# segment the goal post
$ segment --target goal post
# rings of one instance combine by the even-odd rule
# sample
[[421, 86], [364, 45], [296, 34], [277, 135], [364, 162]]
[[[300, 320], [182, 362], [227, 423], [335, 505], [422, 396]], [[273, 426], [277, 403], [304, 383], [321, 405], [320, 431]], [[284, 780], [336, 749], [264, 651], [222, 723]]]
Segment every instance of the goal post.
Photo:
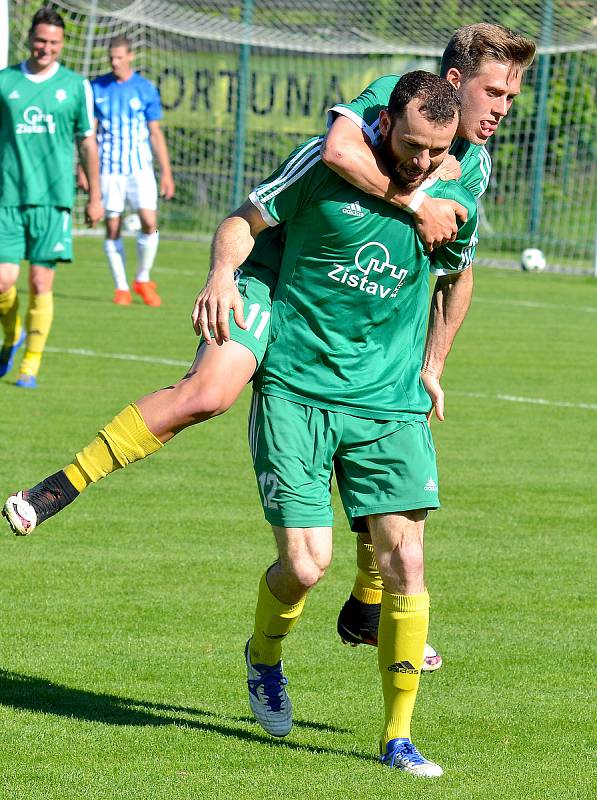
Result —
[[[63, 63], [91, 77], [108, 71], [107, 44], [113, 35], [127, 33], [135, 47], [137, 68], [159, 86], [165, 113], [163, 124], [170, 151], [178, 194], [160, 209], [162, 231], [197, 236], [211, 234], [221, 219], [304, 138], [325, 131], [325, 110], [336, 102], [349, 100], [377, 76], [419, 68], [437, 71], [443, 48], [456, 27], [481, 20], [505, 24], [535, 39], [539, 46], [538, 58], [525, 77], [523, 92], [489, 144], [494, 167], [491, 184], [483, 199], [480, 255], [495, 261], [513, 261], [526, 246], [543, 249], [549, 265], [593, 271], [597, 214], [596, 147], [597, 96], [596, 44], [591, 0], [520, 0], [498, 0], [489, 7], [477, 0], [377, 0], [231, 0], [61, 0], [50, 4], [63, 14], [68, 28]], [[11, 0], [10, 60], [26, 57], [26, 31], [40, 0]]]
[[8, 65], [9, 49], [9, 19], [8, 0], [0, 0], [0, 69], [2, 69]]

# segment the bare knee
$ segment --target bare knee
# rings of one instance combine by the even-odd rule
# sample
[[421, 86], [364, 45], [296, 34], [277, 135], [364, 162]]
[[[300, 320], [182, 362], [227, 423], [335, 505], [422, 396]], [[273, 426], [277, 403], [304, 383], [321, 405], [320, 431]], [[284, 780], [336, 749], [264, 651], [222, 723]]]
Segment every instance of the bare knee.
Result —
[[288, 529], [273, 527], [278, 546], [279, 559], [277, 563], [278, 583], [288, 596], [301, 596], [316, 585], [323, 577], [331, 561], [332, 554], [331, 537], [331, 528]]
[[35, 295], [45, 294], [51, 292], [52, 290], [54, 278], [54, 270], [49, 268], [36, 265], [31, 267], [29, 277], [29, 284], [30, 292]]
[[394, 549], [385, 553], [380, 564], [380, 573], [385, 586], [393, 583], [400, 582], [407, 576], [422, 576], [424, 568], [423, 549], [419, 542], [411, 540], [406, 540], [396, 545]]
[[19, 273], [19, 264], [3, 263], [0, 266], [0, 293], [5, 293], [15, 284]]
[[289, 565], [289, 572], [300, 587], [307, 591], [315, 586], [324, 576], [326, 569], [311, 559], [302, 559], [293, 561]]
[[380, 573], [386, 589], [393, 593], [416, 594], [424, 591], [424, 565], [423, 534], [424, 516], [417, 512], [408, 512], [404, 514], [388, 515], [380, 515], [380, 519], [376, 520], [370, 517], [370, 527]]

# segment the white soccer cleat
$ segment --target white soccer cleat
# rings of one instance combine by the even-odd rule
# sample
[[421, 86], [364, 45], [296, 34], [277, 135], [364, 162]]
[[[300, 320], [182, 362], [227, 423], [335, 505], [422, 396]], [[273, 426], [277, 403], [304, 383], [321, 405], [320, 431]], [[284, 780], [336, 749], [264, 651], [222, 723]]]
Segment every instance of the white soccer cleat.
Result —
[[24, 536], [30, 534], [35, 528], [37, 524], [37, 514], [32, 504], [27, 501], [23, 496], [23, 491], [19, 491], [18, 493], [9, 497], [6, 502], [3, 508], [2, 513], [7, 520], [13, 531], [17, 535]]
[[78, 497], [79, 493], [68, 479], [64, 471], [60, 471], [47, 477], [35, 486], [29, 489], [25, 489], [10, 496], [5, 503], [2, 512], [15, 534], [21, 536], [28, 535], [46, 520], [56, 514]]
[[392, 768], [396, 768], [415, 776], [428, 778], [435, 777], [441, 777], [443, 774], [443, 769], [437, 764], [423, 757], [411, 741], [407, 738], [396, 738], [388, 741], [385, 750], [381, 752], [380, 759], [381, 763]]
[[247, 683], [249, 691], [249, 704], [256, 719], [264, 730], [274, 736], [281, 737], [285, 736], [290, 732], [293, 723], [292, 712], [292, 704], [285, 688], [288, 682], [283, 673], [281, 660], [274, 666], [262, 664], [252, 664], [250, 657], [250, 640], [246, 644], [245, 653], [247, 672]]
[[432, 672], [441, 668], [443, 662], [442, 657], [432, 646], [427, 643], [426, 642], [424, 650], [424, 655], [422, 667], [422, 672]]
[[[378, 630], [381, 604], [367, 604], [360, 601], [351, 594], [341, 609], [337, 622], [337, 631], [343, 643], [355, 647], [362, 644], [377, 646], [378, 642]], [[440, 654], [430, 645], [426, 642], [421, 672], [432, 672], [441, 668], [443, 662]]]

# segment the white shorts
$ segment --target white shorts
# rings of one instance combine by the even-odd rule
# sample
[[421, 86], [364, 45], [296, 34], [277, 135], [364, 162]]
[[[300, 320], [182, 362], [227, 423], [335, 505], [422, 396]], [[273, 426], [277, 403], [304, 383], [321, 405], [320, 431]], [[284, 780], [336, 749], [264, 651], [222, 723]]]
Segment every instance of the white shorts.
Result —
[[134, 212], [140, 209], [157, 210], [157, 186], [155, 176], [151, 168], [147, 168], [141, 172], [128, 175], [103, 173], [100, 177], [101, 183], [102, 201], [107, 218], [121, 216], [127, 202]]

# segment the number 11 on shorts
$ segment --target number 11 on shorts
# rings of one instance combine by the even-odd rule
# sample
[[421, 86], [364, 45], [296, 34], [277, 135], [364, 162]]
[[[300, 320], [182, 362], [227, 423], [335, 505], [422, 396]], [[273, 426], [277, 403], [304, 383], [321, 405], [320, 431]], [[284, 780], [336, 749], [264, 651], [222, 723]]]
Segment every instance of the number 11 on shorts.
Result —
[[[254, 337], [259, 340], [267, 326], [271, 315], [269, 311], [261, 311], [261, 305], [255, 303], [248, 305], [249, 312], [245, 320], [248, 331], [252, 332]], [[259, 317], [255, 330], [252, 331], [253, 326]]]

